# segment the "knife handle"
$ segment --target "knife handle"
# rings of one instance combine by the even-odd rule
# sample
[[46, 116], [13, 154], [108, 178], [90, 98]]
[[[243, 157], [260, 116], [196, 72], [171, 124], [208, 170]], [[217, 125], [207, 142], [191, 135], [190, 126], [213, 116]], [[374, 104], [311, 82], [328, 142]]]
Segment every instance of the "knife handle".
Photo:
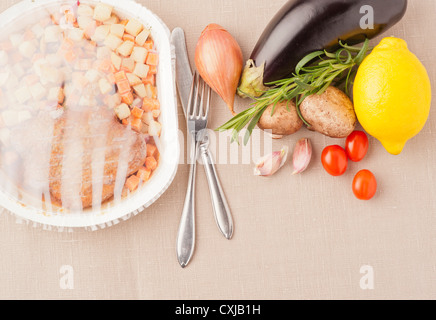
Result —
[[230, 240], [233, 235], [233, 222], [230, 210], [224, 193], [215, 168], [213, 159], [209, 150], [209, 142], [203, 142], [200, 146], [200, 151], [203, 163], [206, 174], [210, 192], [216, 222], [221, 232], [226, 238]]
[[189, 179], [187, 191], [179, 227], [176, 246], [177, 250], [177, 257], [180, 265], [183, 269], [188, 265], [193, 255], [195, 248], [195, 189], [196, 173], [197, 151], [197, 144], [196, 142], [191, 151], [192, 155], [191, 156], [192, 162], [190, 168]]

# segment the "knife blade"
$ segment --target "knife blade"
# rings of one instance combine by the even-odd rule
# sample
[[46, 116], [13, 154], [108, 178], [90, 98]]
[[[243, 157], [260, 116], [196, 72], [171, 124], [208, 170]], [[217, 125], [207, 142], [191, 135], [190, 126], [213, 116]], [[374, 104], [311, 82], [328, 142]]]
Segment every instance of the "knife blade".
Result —
[[171, 37], [172, 42], [175, 47], [176, 57], [176, 76], [177, 86], [181, 102], [185, 115], [186, 117], [186, 112], [189, 99], [190, 91], [193, 79], [193, 74], [190, 65], [187, 49], [185, 35], [183, 29], [178, 27], [173, 30]]

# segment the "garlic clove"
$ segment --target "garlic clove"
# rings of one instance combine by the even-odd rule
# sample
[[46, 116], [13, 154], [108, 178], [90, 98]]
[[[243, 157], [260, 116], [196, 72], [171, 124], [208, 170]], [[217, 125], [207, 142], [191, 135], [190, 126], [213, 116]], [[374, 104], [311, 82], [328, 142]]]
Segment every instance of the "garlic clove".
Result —
[[294, 170], [293, 175], [298, 174], [299, 174], [305, 171], [309, 165], [311, 161], [312, 155], [312, 146], [310, 140], [306, 138], [305, 138], [298, 141], [295, 147], [293, 157], [293, 162]]
[[289, 148], [285, 146], [281, 150], [265, 156], [260, 159], [256, 164], [254, 171], [254, 176], [261, 176], [268, 177], [274, 175], [279, 169], [283, 167], [286, 161], [289, 152]]

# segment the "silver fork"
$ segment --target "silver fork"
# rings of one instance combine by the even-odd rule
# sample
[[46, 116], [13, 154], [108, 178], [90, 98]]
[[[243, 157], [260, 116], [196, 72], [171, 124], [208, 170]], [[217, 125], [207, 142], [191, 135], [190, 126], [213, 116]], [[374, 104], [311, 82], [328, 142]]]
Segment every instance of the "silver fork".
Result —
[[[190, 156], [191, 161], [189, 179], [186, 197], [179, 228], [177, 239], [177, 255], [179, 263], [183, 268], [187, 266], [193, 255], [195, 247], [195, 187], [196, 165], [200, 145], [204, 138], [207, 126], [210, 107], [211, 90], [204, 82], [199, 75], [195, 73], [193, 79], [187, 110], [187, 129], [192, 142]], [[204, 111], [204, 105], [206, 91], [207, 91], [207, 97], [206, 107]]]

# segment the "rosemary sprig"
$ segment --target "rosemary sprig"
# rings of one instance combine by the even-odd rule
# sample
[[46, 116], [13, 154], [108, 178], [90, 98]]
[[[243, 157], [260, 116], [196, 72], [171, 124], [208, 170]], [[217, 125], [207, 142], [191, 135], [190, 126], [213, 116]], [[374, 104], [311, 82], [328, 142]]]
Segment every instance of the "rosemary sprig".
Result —
[[300, 105], [305, 98], [314, 94], [322, 94], [329, 86], [333, 85], [339, 87], [344, 86], [344, 90], [349, 96], [349, 89], [355, 76], [357, 69], [371, 49], [369, 46], [368, 38], [361, 47], [349, 46], [339, 41], [340, 48], [336, 52], [332, 53], [325, 51], [317, 51], [307, 55], [298, 64], [291, 78], [284, 79], [266, 84], [271, 88], [258, 98], [255, 98], [252, 107], [240, 113], [216, 130], [221, 131], [233, 130], [232, 137], [232, 141], [238, 141], [239, 134], [242, 129], [248, 127], [244, 139], [244, 144], [247, 144], [252, 133], [260, 118], [268, 106], [273, 105], [271, 116], [274, 114], [276, 105], [284, 101], [296, 100], [297, 112], [299, 116], [306, 125], [310, 127], [310, 125], [303, 117], [300, 110]]

